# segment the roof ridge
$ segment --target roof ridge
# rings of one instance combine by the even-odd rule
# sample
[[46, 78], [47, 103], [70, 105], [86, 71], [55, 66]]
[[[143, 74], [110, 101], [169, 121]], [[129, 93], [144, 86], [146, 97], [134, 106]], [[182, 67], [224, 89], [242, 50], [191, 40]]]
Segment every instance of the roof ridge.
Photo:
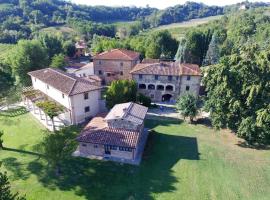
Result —
[[[193, 72], [198, 72], [196, 70], [185, 65], [184, 64], [187, 64], [187, 63], [183, 63], [182, 64], [180, 63], [180, 67], [184, 67], [190, 69], [191, 71], [193, 71]], [[190, 65], [193, 65], [193, 64], [190, 64]], [[183, 65], [182, 65], [183, 64]], [[181, 71], [182, 71], [182, 70]]]
[[[115, 50], [119, 50], [122, 54], [130, 59], [131, 59], [133, 58], [122, 51], [125, 49], [117, 49]], [[126, 51], [128, 51], [127, 49]]]
[[134, 104], [135, 103], [131, 102], [127, 109], [122, 118], [126, 118], [126, 117], [130, 111]]
[[76, 78], [71, 76], [67, 74], [63, 71], [59, 71], [51, 68], [46, 68], [48, 69], [58, 73], [59, 74], [60, 74], [74, 80], [74, 81], [78, 81], [77, 80]]
[[[130, 73], [136, 72], [146, 68], [149, 67], [150, 67], [154, 64], [157, 64], [155, 63], [150, 63], [152, 64], [146, 63], [139, 63], [138, 65], [143, 64], [141, 65], [146, 65], [141, 68], [137, 69], [135, 69], [137, 65], [133, 68]], [[148, 64], [149, 64], [149, 65], [148, 66]]]

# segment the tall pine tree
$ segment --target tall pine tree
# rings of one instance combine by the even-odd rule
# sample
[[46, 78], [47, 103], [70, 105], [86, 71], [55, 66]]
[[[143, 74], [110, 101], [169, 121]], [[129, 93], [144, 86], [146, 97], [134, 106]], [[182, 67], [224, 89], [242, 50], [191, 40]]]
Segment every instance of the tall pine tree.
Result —
[[207, 66], [217, 64], [219, 62], [220, 54], [219, 48], [218, 46], [217, 35], [215, 34], [213, 34], [212, 38], [210, 43], [205, 57], [203, 61], [203, 66]]

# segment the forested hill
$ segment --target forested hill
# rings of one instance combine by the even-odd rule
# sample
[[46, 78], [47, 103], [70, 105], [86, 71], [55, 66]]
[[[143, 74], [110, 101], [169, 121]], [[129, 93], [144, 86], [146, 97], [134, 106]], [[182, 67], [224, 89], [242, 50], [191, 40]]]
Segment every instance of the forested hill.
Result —
[[[66, 25], [73, 28], [82, 35], [86, 35], [90, 40], [94, 34], [114, 37], [116, 33], [116, 27], [108, 22], [121, 21], [136, 21], [138, 22], [133, 28], [131, 35], [137, 34], [140, 31], [148, 28], [171, 23], [180, 22], [191, 19], [219, 15], [225, 12], [234, 10], [240, 7], [237, 5], [224, 7], [208, 6], [200, 3], [188, 2], [183, 5], [179, 5], [162, 10], [148, 7], [143, 8], [133, 7], [117, 7], [95, 6], [76, 5], [64, 0], [0, 0], [0, 43], [17, 43], [18, 40], [23, 39], [31, 39], [40, 29], [52, 26], [62, 25]], [[267, 6], [267, 4], [261, 3], [252, 4], [245, 2], [251, 7]]]

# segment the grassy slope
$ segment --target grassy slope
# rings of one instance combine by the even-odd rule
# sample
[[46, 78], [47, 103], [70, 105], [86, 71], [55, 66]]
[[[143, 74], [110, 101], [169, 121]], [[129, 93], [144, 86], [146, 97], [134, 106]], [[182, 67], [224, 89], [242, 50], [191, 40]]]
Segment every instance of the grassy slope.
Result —
[[[39, 199], [62, 200], [91, 199], [95, 200], [100, 199], [171, 199], [216, 199], [220, 200], [235, 199], [270, 199], [270, 151], [248, 149], [240, 147], [235, 144], [239, 141], [230, 134], [223, 132], [218, 132], [201, 125], [194, 126], [176, 121], [167, 121], [149, 120], [145, 125], [157, 131], [150, 136], [143, 162], [140, 167], [121, 165], [115, 163], [95, 161], [86, 159], [72, 159], [64, 164], [63, 176], [56, 178], [52, 172], [47, 172], [47, 166], [41, 158], [26, 152], [0, 151], [0, 158], [11, 179], [14, 189], [22, 193], [26, 193], [29, 200]], [[6, 147], [28, 151], [34, 151], [34, 147], [41, 139], [44, 133], [41, 126], [28, 113], [15, 117], [0, 117], [0, 126], [6, 133], [4, 139]]]
[[184, 36], [184, 35], [190, 28], [205, 24], [213, 20], [221, 19], [220, 18], [224, 15], [220, 15], [218, 16], [214, 16], [203, 18], [195, 19], [179, 23], [175, 23], [167, 25], [160, 26], [156, 28], [150, 30], [153, 31], [168, 30], [172, 35], [174, 38], [178, 39]]
[[56, 26], [44, 28], [39, 31], [40, 33], [44, 33], [51, 34], [58, 36], [63, 36], [65, 40], [71, 39], [75, 37], [77, 37], [77, 39], [80, 39], [80, 35], [77, 31], [72, 28], [69, 27], [65, 25], [61, 25], [63, 26]]

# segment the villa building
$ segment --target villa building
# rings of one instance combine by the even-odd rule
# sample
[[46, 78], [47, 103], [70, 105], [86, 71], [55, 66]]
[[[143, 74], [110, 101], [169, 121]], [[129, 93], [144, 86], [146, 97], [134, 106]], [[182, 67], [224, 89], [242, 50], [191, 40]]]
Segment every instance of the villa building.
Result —
[[141, 105], [131, 102], [127, 103], [119, 104], [115, 105], [107, 115], [101, 115], [96, 117], [92, 119], [89, 123], [83, 130], [77, 140], [79, 142], [79, 146], [77, 151], [72, 155], [92, 158], [107, 159], [116, 161], [125, 162], [132, 164], [139, 164], [142, 154], [147, 138], [147, 133], [144, 129], [144, 121], [148, 108]]
[[63, 71], [50, 68], [43, 69], [34, 71], [27, 73], [31, 76], [32, 82], [32, 91], [27, 91], [24, 96], [24, 101], [28, 108], [47, 128], [51, 130], [51, 123], [45, 113], [36, 106], [36, 103], [42, 101], [50, 101], [62, 106], [64, 108], [63, 113], [59, 114], [54, 120], [58, 127], [66, 125], [70, 125], [82, 123], [86, 120], [96, 116], [100, 111], [101, 88], [95, 79], [83, 78], [77, 77], [64, 72]]
[[110, 84], [113, 80], [130, 79], [131, 79], [131, 75], [130, 72], [134, 66], [140, 62], [140, 54], [136, 52], [128, 50], [122, 49], [114, 49], [109, 51], [108, 51], [98, 54], [97, 55], [93, 57], [94, 69], [94, 73], [102, 79], [103, 84]]
[[79, 41], [75, 43], [76, 53], [75, 52], [75, 57], [77, 57], [86, 56], [87, 46], [86, 42], [83, 40], [79, 40]]
[[134, 80], [137, 82], [139, 92], [150, 97], [154, 102], [169, 101], [174, 102], [177, 100], [178, 96], [183, 94], [186, 92], [191, 92], [195, 94], [195, 95], [199, 95], [201, 78], [202, 74], [200, 69], [198, 65], [174, 62], [167, 62], [151, 59], [153, 60], [146, 60], [138, 64], [131, 70], [132, 78]]

